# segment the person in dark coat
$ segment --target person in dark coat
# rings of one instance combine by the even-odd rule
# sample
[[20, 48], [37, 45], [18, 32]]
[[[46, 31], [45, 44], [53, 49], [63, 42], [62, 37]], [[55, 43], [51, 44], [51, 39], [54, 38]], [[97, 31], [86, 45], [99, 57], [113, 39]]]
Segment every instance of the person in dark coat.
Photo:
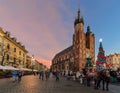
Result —
[[20, 82], [23, 75], [23, 73], [24, 72], [20, 71], [18, 73], [18, 81]]
[[59, 81], [59, 72], [57, 70], [55, 73], [56, 81]]

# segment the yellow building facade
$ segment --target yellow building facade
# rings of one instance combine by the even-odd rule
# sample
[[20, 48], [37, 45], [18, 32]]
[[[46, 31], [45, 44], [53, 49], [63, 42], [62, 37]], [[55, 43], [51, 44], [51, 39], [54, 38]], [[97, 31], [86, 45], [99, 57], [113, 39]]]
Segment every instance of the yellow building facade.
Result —
[[4, 33], [1, 27], [0, 30], [0, 64], [2, 60], [3, 50], [3, 43]]
[[28, 56], [27, 54], [26, 67], [27, 68], [40, 71], [47, 69], [47, 67], [35, 59], [34, 60], [34, 64], [32, 64], [32, 56]]
[[11, 36], [10, 32], [4, 32], [1, 27], [0, 32], [0, 45], [1, 43], [0, 47], [0, 51], [1, 49], [0, 54], [0, 58], [1, 56], [0, 60], [1, 58], [0, 63], [1, 65], [5, 65], [17, 67], [26, 67], [26, 56], [28, 52], [25, 48], [26, 47], [19, 42], [17, 40], [15, 37], [11, 37]]
[[111, 69], [114, 68], [112, 69], [116, 69], [120, 68], [120, 53], [114, 53], [116, 54], [111, 54], [107, 56], [106, 55], [106, 60], [109, 65], [110, 65]]

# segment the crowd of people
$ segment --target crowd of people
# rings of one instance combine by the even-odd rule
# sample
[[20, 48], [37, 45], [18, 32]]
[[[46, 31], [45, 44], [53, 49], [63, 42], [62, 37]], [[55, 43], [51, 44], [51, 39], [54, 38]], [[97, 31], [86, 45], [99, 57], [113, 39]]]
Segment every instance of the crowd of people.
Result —
[[109, 69], [104, 69], [100, 71], [96, 71], [91, 69], [88, 70], [84, 69], [83, 70], [74, 72], [70, 71], [66, 71], [60, 72], [63, 77], [64, 75], [67, 79], [68, 80], [72, 79], [73, 80], [80, 82], [80, 84], [83, 84], [89, 87], [91, 86], [95, 87], [93, 88], [97, 90], [101, 88], [102, 88], [102, 90], [110, 91], [109, 90], [109, 83], [113, 81], [112, 80], [113, 77], [116, 78], [117, 81], [119, 81], [118, 76], [120, 75], [120, 71], [113, 71]]
[[[105, 69], [98, 71], [97, 71], [90, 69], [82, 69], [84, 70], [74, 72], [72, 71], [61, 71], [63, 72], [57, 71], [58, 70], [52, 72], [53, 77], [55, 77], [55, 80], [58, 81], [60, 80], [60, 76], [62, 76], [66, 77], [67, 80], [73, 80], [79, 82], [80, 84], [88, 86], [88, 87], [93, 86], [95, 90], [96, 89], [97, 90], [101, 88], [103, 90], [109, 91], [109, 83], [113, 81], [113, 77], [114, 78], [119, 82], [120, 82], [120, 70], [116, 71], [111, 70], [109, 69]], [[38, 75], [39, 77], [39, 79], [43, 80], [41, 81], [46, 80], [48, 80], [51, 75], [51, 72], [48, 70], [44, 71], [34, 72], [34, 75]], [[11, 73], [12, 75], [13, 82], [17, 82], [16, 81], [20, 82], [24, 73], [23, 71], [18, 71], [16, 70]], [[6, 74], [9, 75], [10, 73]]]
[[13, 82], [17, 82], [16, 81], [20, 82], [22, 77], [24, 74], [24, 72], [22, 71], [18, 71], [16, 70], [12, 72]]
[[39, 79], [44, 80], [48, 80], [48, 79], [50, 76], [50, 72], [48, 71], [39, 71]]

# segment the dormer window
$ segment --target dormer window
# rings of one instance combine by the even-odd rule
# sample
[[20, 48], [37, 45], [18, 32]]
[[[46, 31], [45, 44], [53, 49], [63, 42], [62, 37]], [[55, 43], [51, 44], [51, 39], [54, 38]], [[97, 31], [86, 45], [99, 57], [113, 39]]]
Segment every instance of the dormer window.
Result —
[[10, 37], [10, 32], [6, 31], [8, 32], [5, 33], [7, 37]]
[[11, 39], [16, 42], [18, 40], [14, 37]]
[[7, 36], [10, 37], [10, 33], [8, 31]]

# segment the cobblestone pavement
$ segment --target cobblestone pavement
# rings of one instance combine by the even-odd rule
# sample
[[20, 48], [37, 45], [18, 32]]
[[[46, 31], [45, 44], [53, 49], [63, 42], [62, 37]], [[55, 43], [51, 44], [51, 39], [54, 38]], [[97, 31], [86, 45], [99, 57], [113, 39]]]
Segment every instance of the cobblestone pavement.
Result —
[[0, 79], [0, 93], [119, 93], [120, 90], [117, 90], [115, 86], [115, 85], [110, 86], [110, 91], [102, 91], [101, 89], [99, 90], [94, 90], [93, 87], [88, 87], [84, 85], [80, 85], [78, 82], [66, 80], [66, 79], [62, 77], [61, 76], [60, 81], [55, 81], [55, 78], [54, 77], [48, 78], [50, 79], [46, 81], [46, 80], [43, 81], [38, 78], [38, 76], [35, 76], [31, 75], [29, 76], [25, 76], [23, 77], [21, 82], [14, 82], [13, 84], [12, 80], [13, 82], [12, 78], [10, 79]]

